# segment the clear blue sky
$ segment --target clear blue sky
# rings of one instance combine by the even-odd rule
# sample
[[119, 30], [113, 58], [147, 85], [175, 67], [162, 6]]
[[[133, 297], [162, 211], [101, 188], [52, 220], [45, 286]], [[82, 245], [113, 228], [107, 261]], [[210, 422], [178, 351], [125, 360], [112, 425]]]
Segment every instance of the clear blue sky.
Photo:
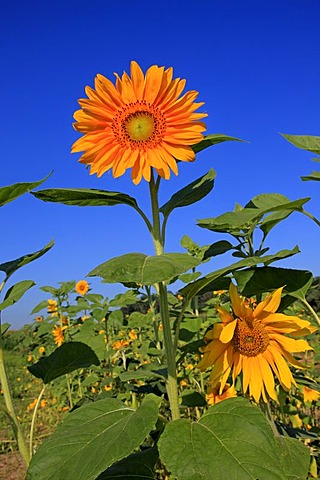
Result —
[[[194, 164], [180, 164], [179, 176], [162, 183], [161, 198], [163, 203], [177, 190], [214, 167], [217, 173], [215, 188], [207, 198], [191, 207], [174, 211], [168, 226], [167, 252], [182, 251], [179, 240], [185, 233], [202, 245], [227, 238], [196, 227], [196, 219], [216, 216], [234, 208], [236, 202], [244, 204], [259, 193], [279, 192], [291, 198], [313, 197], [306, 208], [320, 218], [319, 183], [301, 181], [299, 177], [319, 167], [311, 161], [312, 154], [295, 148], [284, 140], [278, 133], [319, 135], [320, 103], [320, 3], [316, 0], [276, 0], [260, 1], [218, 0], [138, 1], [120, 0], [12, 1], [2, 4], [0, 21], [1, 41], [1, 137], [0, 149], [2, 165], [1, 185], [37, 180], [54, 171], [42, 188], [66, 187], [95, 188], [121, 191], [136, 197], [143, 208], [148, 209], [148, 189], [145, 183], [133, 186], [129, 172], [116, 181], [108, 174], [99, 179], [89, 175], [85, 167], [78, 163], [79, 154], [70, 154], [70, 146], [80, 135], [72, 129], [73, 113], [78, 107], [77, 100], [84, 96], [84, 87], [92, 84], [97, 72], [113, 79], [113, 72], [128, 71], [131, 59], [138, 61], [144, 70], [154, 64], [174, 67], [174, 77], [187, 78], [187, 89], [196, 89], [207, 113], [207, 133], [222, 133], [242, 138], [251, 143], [225, 143], [200, 153]], [[133, 209], [123, 207], [101, 208], [83, 208], [44, 203], [28, 194], [1, 209], [0, 263], [40, 249], [54, 237], [55, 245], [45, 256], [17, 272], [10, 283], [32, 278], [37, 284], [17, 305], [3, 312], [3, 320], [11, 322], [14, 329], [31, 320], [29, 314], [35, 304], [48, 297], [37, 288], [44, 285], [57, 286], [59, 281], [82, 280], [91, 269], [110, 258], [129, 252], [153, 253], [153, 247], [143, 223]], [[308, 219], [295, 214], [273, 231], [269, 243], [272, 252], [299, 244], [302, 253], [277, 265], [310, 270], [316, 275], [320, 274], [319, 245], [320, 229]], [[122, 286], [101, 284], [98, 278], [91, 281], [94, 290], [112, 298]], [[204, 273], [226, 265], [231, 259], [220, 257], [205, 266]]]

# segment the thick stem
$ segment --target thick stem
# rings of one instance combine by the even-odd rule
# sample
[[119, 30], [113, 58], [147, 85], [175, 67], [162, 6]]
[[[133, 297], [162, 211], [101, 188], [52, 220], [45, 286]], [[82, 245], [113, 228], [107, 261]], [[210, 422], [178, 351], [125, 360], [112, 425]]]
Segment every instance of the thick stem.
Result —
[[180, 418], [179, 400], [178, 391], [177, 378], [175, 354], [170, 323], [167, 294], [167, 290], [165, 285], [162, 281], [159, 285], [160, 311], [161, 318], [162, 320], [165, 350], [166, 354], [168, 372], [167, 387], [166, 385], [170, 406], [173, 421]]
[[[172, 419], [175, 420], [180, 418], [179, 401], [177, 378], [175, 354], [175, 350], [170, 323], [169, 312], [167, 289], [165, 284], [162, 281], [158, 286], [159, 291], [160, 311], [160, 315], [163, 327], [164, 344], [168, 371], [168, 377], [166, 385], [169, 400]], [[158, 193], [160, 183], [159, 176], [156, 183], [154, 180], [153, 172], [149, 183], [151, 202], [153, 227], [151, 232], [154, 244], [155, 251], [158, 256], [164, 253], [164, 232], [161, 233], [161, 225], [159, 212]]]

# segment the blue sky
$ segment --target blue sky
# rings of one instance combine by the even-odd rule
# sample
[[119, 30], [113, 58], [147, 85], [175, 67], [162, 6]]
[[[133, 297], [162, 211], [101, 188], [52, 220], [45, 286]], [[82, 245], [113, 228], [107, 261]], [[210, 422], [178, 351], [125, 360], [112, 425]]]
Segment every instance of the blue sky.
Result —
[[[215, 188], [207, 198], [192, 206], [174, 211], [168, 225], [167, 252], [181, 252], [180, 239], [185, 233], [202, 245], [229, 238], [196, 227], [196, 219], [216, 216], [233, 209], [236, 202], [243, 205], [259, 193], [281, 193], [292, 199], [312, 197], [306, 208], [320, 218], [319, 183], [301, 182], [300, 177], [318, 168], [311, 160], [312, 154], [295, 148], [284, 140], [278, 133], [319, 135], [320, 101], [320, 34], [319, 25], [320, 5], [317, 0], [266, 1], [232, 0], [183, 1], [111, 0], [27, 1], [14, 0], [3, 5], [0, 19], [2, 72], [1, 79], [2, 139], [0, 145], [2, 164], [1, 185], [37, 180], [54, 171], [42, 188], [75, 187], [122, 191], [137, 198], [141, 207], [149, 212], [148, 189], [145, 183], [133, 186], [129, 172], [116, 181], [109, 173], [99, 179], [89, 175], [85, 167], [78, 163], [79, 154], [70, 154], [71, 145], [80, 135], [72, 129], [73, 113], [78, 107], [77, 100], [84, 96], [84, 86], [92, 85], [96, 74], [101, 73], [113, 80], [113, 72], [129, 71], [130, 60], [135, 60], [145, 69], [154, 64], [174, 67], [174, 77], [187, 78], [187, 89], [196, 89], [207, 113], [207, 133], [222, 133], [244, 139], [250, 143], [224, 143], [200, 153], [193, 164], [180, 164], [178, 176], [163, 182], [160, 195], [162, 204], [176, 191], [214, 167], [217, 173]], [[38, 250], [54, 238], [55, 246], [45, 256], [15, 273], [10, 284], [30, 278], [37, 284], [19, 303], [3, 312], [3, 321], [10, 321], [15, 329], [31, 320], [29, 314], [35, 304], [48, 297], [38, 289], [44, 285], [57, 286], [59, 281], [80, 280], [96, 266], [110, 258], [129, 252], [153, 253], [153, 246], [143, 223], [134, 210], [123, 206], [108, 208], [83, 208], [44, 203], [28, 194], [1, 209], [1, 263]], [[299, 245], [302, 253], [277, 265], [282, 267], [308, 269], [316, 275], [320, 275], [319, 244], [319, 228], [308, 219], [296, 213], [275, 229], [270, 238], [271, 252]], [[91, 279], [93, 290], [111, 298], [122, 289], [120, 285], [106, 285]], [[220, 257], [205, 265], [202, 271], [207, 272], [228, 265], [230, 258]]]

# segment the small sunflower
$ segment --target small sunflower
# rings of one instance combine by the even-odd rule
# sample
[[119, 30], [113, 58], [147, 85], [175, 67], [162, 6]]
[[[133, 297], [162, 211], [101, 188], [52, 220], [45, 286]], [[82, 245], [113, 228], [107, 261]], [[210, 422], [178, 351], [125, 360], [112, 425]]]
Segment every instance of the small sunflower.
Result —
[[216, 387], [220, 381], [220, 394], [222, 393], [231, 372], [234, 383], [242, 371], [242, 383], [244, 394], [248, 390], [257, 403], [262, 396], [264, 403], [268, 401], [267, 396], [277, 401], [275, 389], [274, 375], [278, 378], [283, 388], [288, 391], [296, 383], [286, 361], [297, 368], [304, 368], [290, 353], [312, 350], [307, 341], [286, 336], [299, 337], [312, 333], [318, 329], [312, 326], [308, 321], [302, 320], [295, 316], [290, 316], [276, 312], [280, 304], [283, 287], [278, 289], [269, 295], [253, 309], [251, 304], [244, 298], [239, 296], [236, 286], [231, 282], [229, 291], [232, 307], [233, 315], [221, 307], [217, 307], [221, 322], [216, 324], [205, 336], [206, 346], [200, 348], [204, 355], [197, 367], [203, 370], [213, 366], [210, 376], [211, 388]]
[[48, 301], [47, 308], [48, 313], [57, 313], [57, 301], [53, 299], [49, 299]]
[[52, 331], [52, 332], [54, 339], [55, 344], [59, 347], [60, 346], [61, 346], [64, 341], [65, 337], [64, 336], [64, 331], [67, 327], [66, 326], [62, 327], [56, 325]]
[[208, 115], [204, 113], [193, 113], [204, 104], [194, 102], [199, 93], [193, 90], [181, 95], [187, 81], [178, 78], [173, 80], [173, 69], [152, 65], [144, 75], [139, 65], [133, 60], [130, 68], [131, 78], [125, 71], [121, 78], [116, 74], [115, 85], [105, 77], [99, 74], [95, 77], [95, 88], [86, 87], [85, 91], [88, 99], [79, 99], [81, 109], [75, 112], [74, 117], [76, 121], [74, 128], [85, 135], [73, 143], [72, 152], [84, 152], [78, 161], [90, 166], [90, 175], [95, 173], [99, 177], [112, 168], [113, 177], [121, 177], [130, 167], [133, 183], [138, 184], [142, 178], [149, 182], [151, 178], [151, 168], [155, 168], [159, 176], [169, 180], [171, 169], [177, 176], [178, 170], [176, 160], [191, 162], [196, 158], [191, 146], [201, 141], [206, 128], [204, 123], [199, 121]]
[[84, 280], [80, 280], [76, 285], [75, 287], [75, 291], [80, 295], [84, 296], [88, 291], [89, 290], [89, 286], [88, 282]]
[[120, 350], [120, 349], [128, 347], [130, 343], [126, 340], [122, 339], [121, 340], [117, 340], [113, 343], [112, 348], [115, 350]]

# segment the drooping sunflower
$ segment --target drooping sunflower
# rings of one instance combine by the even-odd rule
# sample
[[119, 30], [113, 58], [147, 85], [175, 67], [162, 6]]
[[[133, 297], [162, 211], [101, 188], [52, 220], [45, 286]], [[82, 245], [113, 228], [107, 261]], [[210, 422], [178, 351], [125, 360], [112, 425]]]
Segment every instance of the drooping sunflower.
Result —
[[94, 89], [87, 86], [85, 91], [88, 98], [78, 100], [81, 108], [74, 113], [75, 122], [74, 128], [85, 135], [73, 143], [72, 152], [84, 152], [78, 161], [90, 166], [90, 175], [95, 173], [99, 177], [111, 168], [114, 178], [123, 175], [127, 169], [132, 168], [132, 180], [136, 185], [143, 179], [150, 182], [152, 166], [164, 179], [170, 179], [170, 169], [177, 175], [178, 169], [176, 160], [191, 162], [196, 158], [191, 146], [201, 141], [206, 128], [204, 123], [199, 121], [208, 114], [194, 112], [204, 104], [195, 102], [199, 92], [192, 90], [182, 94], [186, 81], [179, 78], [173, 79], [173, 69], [152, 65], [144, 75], [139, 65], [133, 60], [130, 69], [131, 77], [125, 71], [120, 79], [117, 73], [115, 85], [101, 74], [96, 75]]
[[75, 287], [75, 291], [79, 294], [83, 296], [87, 293], [89, 289], [89, 285], [87, 281], [83, 280], [79, 280], [81, 281], [78, 281]]
[[302, 320], [295, 316], [291, 316], [276, 312], [280, 304], [283, 287], [278, 289], [269, 295], [254, 308], [244, 298], [239, 296], [236, 286], [231, 282], [229, 292], [232, 308], [232, 314], [221, 307], [217, 307], [221, 322], [215, 324], [212, 330], [208, 331], [205, 336], [206, 346], [202, 347], [203, 357], [198, 365], [201, 370], [205, 370], [209, 367], [213, 367], [210, 376], [210, 384], [213, 389], [220, 381], [220, 394], [221, 394], [232, 371], [233, 384], [237, 378], [242, 372], [242, 385], [244, 393], [248, 391], [257, 403], [262, 398], [264, 402], [268, 402], [268, 397], [277, 400], [275, 389], [274, 374], [278, 379], [281, 385], [287, 391], [296, 384], [287, 362], [297, 368], [304, 368], [290, 353], [313, 350], [305, 340], [290, 337], [300, 337], [314, 332], [318, 329], [312, 326], [307, 320]]

